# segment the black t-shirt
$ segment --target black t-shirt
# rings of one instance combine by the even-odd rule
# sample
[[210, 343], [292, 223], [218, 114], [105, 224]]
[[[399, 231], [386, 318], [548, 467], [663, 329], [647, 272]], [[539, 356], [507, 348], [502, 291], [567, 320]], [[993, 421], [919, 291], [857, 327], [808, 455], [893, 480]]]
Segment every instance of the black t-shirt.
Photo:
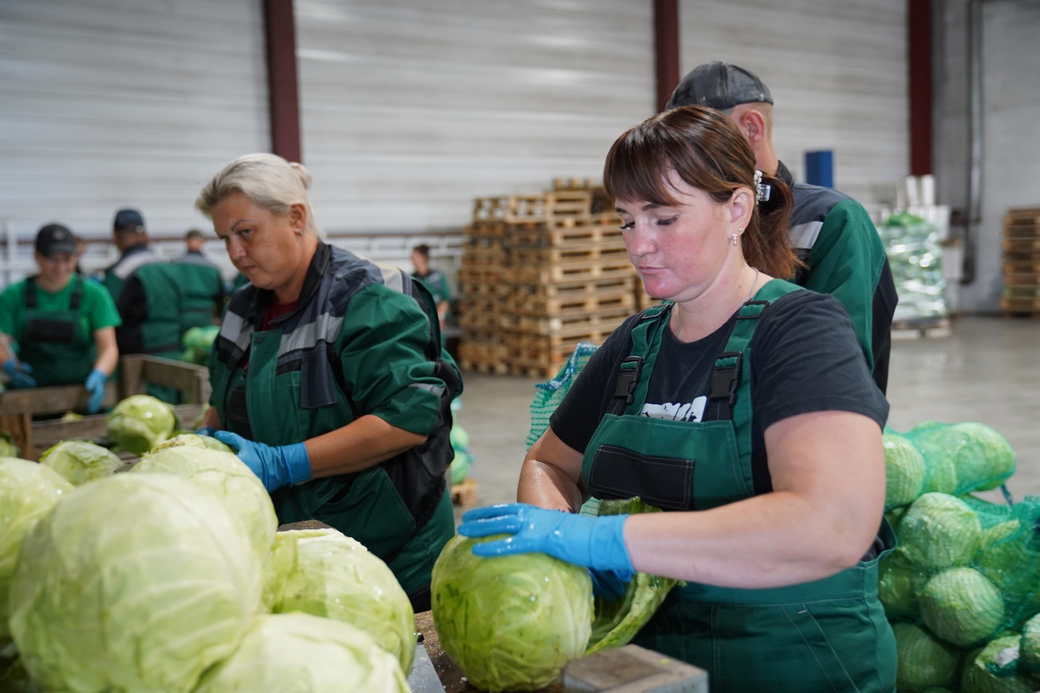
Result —
[[[752, 462], [756, 493], [766, 493], [772, 488], [765, 456], [764, 430], [774, 423], [793, 416], [816, 411], [838, 410], [864, 414], [884, 427], [888, 412], [887, 400], [874, 383], [848, 317], [840, 303], [832, 297], [804, 290], [782, 296], [764, 311], [748, 347], [751, 359], [752, 433]], [[736, 320], [735, 316], [714, 333], [700, 340], [683, 344], [666, 328], [641, 414], [670, 420], [701, 421], [705, 410], [713, 361], [722, 353]], [[619, 364], [631, 352], [631, 332], [639, 316], [633, 316], [615, 331], [589, 361], [550, 420], [551, 428], [564, 443], [579, 451], [584, 451], [603, 415], [609, 410]]]

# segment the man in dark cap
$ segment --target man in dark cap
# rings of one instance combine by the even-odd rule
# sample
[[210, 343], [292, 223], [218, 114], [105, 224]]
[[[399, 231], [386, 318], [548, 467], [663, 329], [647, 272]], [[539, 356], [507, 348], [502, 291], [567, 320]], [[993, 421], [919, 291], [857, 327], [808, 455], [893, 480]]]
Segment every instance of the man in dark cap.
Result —
[[184, 238], [186, 251], [185, 254], [178, 258], [176, 262], [181, 262], [204, 265], [212, 267], [218, 267], [215, 263], [206, 256], [203, 250], [205, 242], [205, 236], [203, 232], [195, 227], [187, 231]]
[[123, 208], [116, 213], [113, 223], [113, 240], [121, 255], [117, 261], [105, 269], [102, 282], [109, 291], [113, 299], [117, 304], [127, 278], [139, 267], [159, 260], [158, 256], [153, 253], [148, 244], [149, 240], [142, 215], [137, 209]]
[[889, 364], [891, 321], [898, 298], [883, 245], [868, 214], [857, 201], [830, 188], [795, 183], [789, 171], [777, 157], [772, 141], [773, 99], [768, 87], [751, 71], [729, 63], [713, 62], [697, 66], [681, 80], [668, 101], [667, 108], [695, 105], [711, 107], [726, 113], [745, 135], [755, 155], [758, 169], [785, 182], [793, 190], [794, 204], [790, 225], [790, 239], [795, 252], [804, 265], [792, 280], [816, 292], [833, 294], [848, 311], [875, 381], [882, 391], [886, 390]]

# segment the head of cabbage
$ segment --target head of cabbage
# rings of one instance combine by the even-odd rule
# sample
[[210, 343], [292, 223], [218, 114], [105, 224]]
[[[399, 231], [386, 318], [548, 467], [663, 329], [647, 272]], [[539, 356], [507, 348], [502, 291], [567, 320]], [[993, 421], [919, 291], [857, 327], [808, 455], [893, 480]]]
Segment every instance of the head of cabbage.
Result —
[[257, 619], [234, 654], [207, 673], [194, 693], [223, 693], [230, 691], [375, 691], [382, 693], [409, 693], [406, 679], [396, 659], [377, 645], [375, 641], [362, 630], [343, 622], [301, 613], [288, 614], [264, 616]]
[[161, 442], [171, 437], [177, 426], [176, 416], [171, 406], [154, 397], [144, 394], [131, 396], [119, 402], [108, 415], [107, 424], [107, 432], [118, 448], [139, 455], [148, 451]]
[[70, 440], [60, 442], [47, 450], [40, 456], [40, 463], [53, 469], [72, 484], [77, 486], [92, 480], [112, 475], [124, 462], [115, 454], [106, 448], [87, 441]]
[[403, 671], [407, 673], [410, 669], [416, 645], [414, 614], [408, 597], [387, 565], [358, 542], [333, 529], [286, 531], [277, 533], [265, 590], [265, 597], [273, 613], [301, 612], [346, 622], [369, 633], [379, 645], [397, 658]]
[[160, 473], [173, 475], [188, 479], [199, 485], [222, 503], [235, 523], [249, 540], [262, 565], [268, 561], [277, 526], [277, 518], [270, 496], [257, 476], [233, 453], [189, 445], [160, 448], [146, 455], [132, 468], [131, 473], [140, 474]]
[[182, 433], [159, 443], [152, 448], [152, 452], [171, 447], [185, 446], [215, 450], [222, 452], [234, 452], [231, 448], [217, 439], [210, 436], [191, 433]]
[[222, 505], [192, 482], [174, 476], [157, 474], [119, 474], [76, 487], [36, 524], [25, 538], [9, 594], [10, 626], [18, 652], [31, 677], [46, 690], [191, 691], [204, 670], [231, 655], [260, 610], [260, 566], [249, 543]]
[[48, 467], [24, 459], [0, 457], [0, 644], [8, 638], [8, 598], [9, 586], [16, 567], [20, 549], [25, 537], [40, 518], [46, 515], [62, 497], [74, 489], [65, 479]]
[[498, 535], [482, 538], [454, 537], [443, 549], [434, 566], [431, 586], [433, 616], [442, 647], [460, 667], [473, 684], [488, 691], [533, 690], [544, 687], [556, 679], [567, 662], [583, 654], [589, 641], [593, 616], [593, 600], [591, 580], [586, 570], [540, 553], [484, 558], [472, 554], [472, 547], [477, 543], [503, 537]]

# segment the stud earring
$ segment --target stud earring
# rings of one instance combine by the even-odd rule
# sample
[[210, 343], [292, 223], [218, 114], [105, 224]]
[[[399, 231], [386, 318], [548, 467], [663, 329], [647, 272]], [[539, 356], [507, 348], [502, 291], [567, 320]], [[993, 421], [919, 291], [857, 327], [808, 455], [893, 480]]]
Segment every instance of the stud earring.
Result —
[[728, 236], [729, 244], [734, 247], [738, 245], [739, 239], [739, 235], [734, 233]]

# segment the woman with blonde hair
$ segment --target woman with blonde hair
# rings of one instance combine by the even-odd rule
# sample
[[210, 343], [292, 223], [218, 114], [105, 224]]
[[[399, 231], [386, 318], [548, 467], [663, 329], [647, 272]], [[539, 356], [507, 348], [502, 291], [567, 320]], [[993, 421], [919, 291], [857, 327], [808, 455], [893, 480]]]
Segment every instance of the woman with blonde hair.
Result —
[[[877, 561], [893, 539], [882, 519], [885, 486], [882, 432], [888, 405], [874, 383], [847, 315], [834, 298], [805, 290], [783, 280], [795, 268], [785, 223], [789, 194], [782, 182], [757, 172], [748, 143], [724, 115], [707, 108], [689, 107], [664, 112], [620, 135], [607, 156], [603, 179], [620, 215], [628, 254], [650, 295], [667, 301], [627, 320], [593, 356], [550, 421], [550, 428], [529, 450], [520, 473], [518, 503], [469, 511], [458, 531], [466, 536], [513, 535], [476, 545], [473, 553], [489, 556], [538, 551], [590, 568], [602, 595], [618, 591], [635, 571], [682, 579], [635, 641], [708, 670], [713, 691], [892, 691], [895, 684], [895, 640], [877, 596]], [[589, 496], [615, 499], [636, 496], [666, 512], [596, 517], [575, 514]]]
[[201, 191], [196, 206], [212, 220], [233, 264], [250, 281], [232, 296], [210, 359], [212, 395], [205, 423], [249, 465], [271, 493], [281, 523], [317, 519], [354, 538], [389, 564], [417, 611], [428, 609], [430, 571], [440, 549], [453, 534], [453, 516], [444, 473], [453, 457], [449, 441], [451, 399], [461, 391], [461, 378], [451, 358], [442, 350], [436, 309], [427, 290], [401, 270], [383, 268], [321, 240], [308, 196], [310, 177], [304, 167], [271, 154], [250, 154], [228, 163]]

